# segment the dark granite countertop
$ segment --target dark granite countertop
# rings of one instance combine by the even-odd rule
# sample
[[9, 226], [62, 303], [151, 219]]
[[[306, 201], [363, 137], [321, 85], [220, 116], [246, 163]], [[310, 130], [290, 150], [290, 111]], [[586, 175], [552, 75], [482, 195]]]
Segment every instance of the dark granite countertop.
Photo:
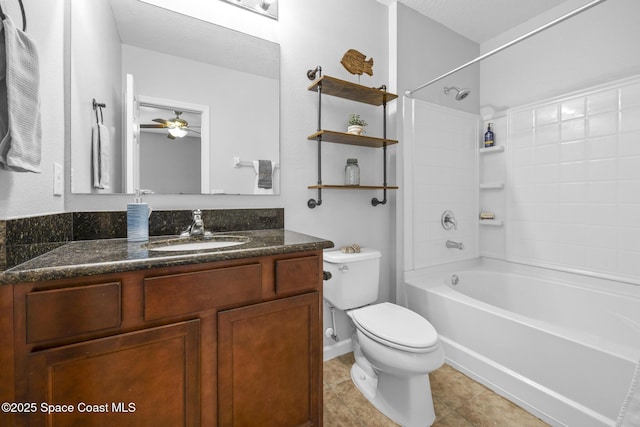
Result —
[[217, 233], [212, 236], [228, 235], [249, 237], [250, 241], [237, 246], [211, 250], [161, 252], [149, 250], [149, 246], [168, 239], [174, 239], [178, 236], [168, 236], [152, 237], [148, 243], [130, 243], [125, 239], [113, 239], [74, 241], [0, 273], [0, 285], [13, 283], [42, 281], [80, 276], [111, 273], [237, 259], [290, 253], [295, 252], [330, 248], [334, 246], [331, 241], [283, 229], [270, 229]]

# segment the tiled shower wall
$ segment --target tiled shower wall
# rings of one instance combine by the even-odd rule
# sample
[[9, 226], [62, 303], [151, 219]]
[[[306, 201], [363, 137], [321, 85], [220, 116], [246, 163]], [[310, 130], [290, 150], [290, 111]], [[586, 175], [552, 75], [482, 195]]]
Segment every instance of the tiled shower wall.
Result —
[[511, 110], [508, 115], [509, 139], [508, 143], [506, 255], [508, 259], [585, 270], [640, 280], [640, 78], [625, 80], [544, 103]]
[[[477, 160], [479, 144], [479, 117], [475, 115], [413, 99], [405, 102], [405, 114], [412, 120], [405, 122], [403, 163], [405, 204], [404, 220], [405, 234], [405, 271], [471, 258], [478, 257], [478, 177]], [[457, 229], [445, 230], [441, 224], [441, 216], [445, 210], [452, 210], [457, 221]], [[446, 240], [464, 243], [464, 250], [446, 248]]]

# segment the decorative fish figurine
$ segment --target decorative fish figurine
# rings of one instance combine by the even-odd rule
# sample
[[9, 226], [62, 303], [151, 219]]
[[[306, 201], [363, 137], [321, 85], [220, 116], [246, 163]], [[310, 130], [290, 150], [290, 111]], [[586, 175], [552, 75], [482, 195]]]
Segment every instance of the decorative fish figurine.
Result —
[[345, 68], [348, 71], [352, 74], [362, 75], [364, 73], [368, 74], [369, 76], [373, 76], [373, 72], [372, 68], [374, 63], [373, 58], [368, 59], [370, 60], [365, 60], [366, 56], [360, 52], [354, 49], [349, 49], [344, 55], [341, 61], [341, 63]]

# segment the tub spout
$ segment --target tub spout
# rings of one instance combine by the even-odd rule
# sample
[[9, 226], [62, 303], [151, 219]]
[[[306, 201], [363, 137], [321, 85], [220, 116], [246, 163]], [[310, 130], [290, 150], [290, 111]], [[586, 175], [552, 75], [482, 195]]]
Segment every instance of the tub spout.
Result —
[[446, 243], [446, 247], [451, 249], [455, 249], [464, 250], [464, 244], [461, 242], [457, 242], [449, 240], [447, 240]]

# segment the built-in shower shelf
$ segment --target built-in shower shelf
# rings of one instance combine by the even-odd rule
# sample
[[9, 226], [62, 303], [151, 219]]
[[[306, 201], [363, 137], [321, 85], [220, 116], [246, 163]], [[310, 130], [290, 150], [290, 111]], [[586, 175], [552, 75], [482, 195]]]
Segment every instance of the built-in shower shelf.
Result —
[[479, 188], [484, 190], [489, 189], [503, 189], [504, 187], [504, 183], [500, 182], [490, 182], [488, 183], [484, 183], [479, 185]]
[[481, 220], [478, 222], [482, 225], [493, 226], [503, 226], [503, 221], [501, 220]]
[[496, 146], [483, 148], [480, 148], [479, 152], [481, 153], [479, 154], [484, 154], [495, 153], [504, 151], [504, 146], [501, 146], [500, 145]]

